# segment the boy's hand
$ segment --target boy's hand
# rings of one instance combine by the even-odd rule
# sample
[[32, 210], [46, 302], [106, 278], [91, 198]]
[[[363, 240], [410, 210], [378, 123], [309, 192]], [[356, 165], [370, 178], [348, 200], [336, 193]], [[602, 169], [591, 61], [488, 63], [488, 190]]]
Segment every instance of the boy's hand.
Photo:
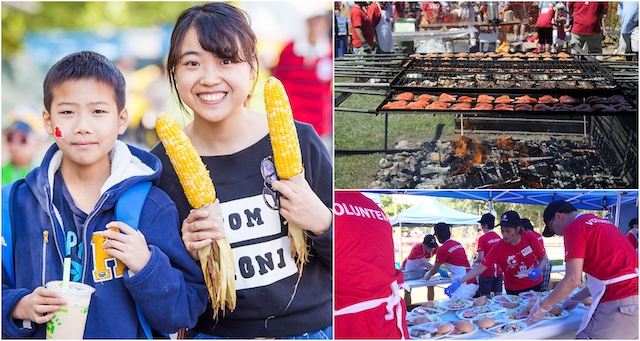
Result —
[[145, 237], [140, 231], [135, 230], [125, 223], [117, 221], [112, 221], [106, 225], [107, 230], [103, 231], [102, 236], [106, 239], [102, 246], [105, 251], [111, 256], [116, 258], [123, 262], [131, 272], [137, 273], [147, 264], [151, 257], [151, 252], [148, 247]]
[[198, 250], [210, 244], [215, 240], [221, 239], [225, 237], [223, 226], [216, 222], [214, 219], [206, 209], [197, 209], [190, 212], [183, 222], [181, 231], [182, 233], [182, 240], [188, 252], [194, 260], [199, 260]]
[[58, 311], [62, 305], [68, 304], [67, 303], [66, 299], [62, 298], [60, 294], [44, 287], [37, 287], [32, 293], [22, 298], [15, 306], [11, 314], [12, 318], [20, 320], [28, 320], [40, 324], [46, 323], [48, 321], [53, 317], [54, 313]]
[[309, 231], [318, 236], [322, 235], [328, 231], [331, 225], [332, 219], [332, 212], [324, 204], [309, 185], [303, 176], [298, 179], [278, 180], [272, 182], [273, 189], [281, 193], [280, 202], [280, 213], [288, 222], [292, 223], [301, 228]]

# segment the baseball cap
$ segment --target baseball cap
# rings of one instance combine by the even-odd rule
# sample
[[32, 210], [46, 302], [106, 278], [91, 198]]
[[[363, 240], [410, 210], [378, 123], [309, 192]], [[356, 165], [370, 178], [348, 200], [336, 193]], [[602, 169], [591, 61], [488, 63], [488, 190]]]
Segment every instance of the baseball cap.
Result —
[[534, 231], [534, 228], [530, 220], [526, 218], [521, 218], [521, 226], [522, 226], [524, 230], [529, 231]]
[[496, 226], [506, 227], [508, 228], [510, 227], [519, 226], [521, 223], [520, 217], [518, 213], [514, 211], [507, 211], [502, 214], [502, 215], [500, 219], [500, 223]]
[[26, 122], [17, 120], [12, 123], [5, 131], [6, 132], [19, 132], [27, 134], [30, 133], [34, 131], [31, 126], [27, 123]]
[[487, 224], [491, 226], [495, 223], [495, 217], [494, 215], [490, 213], [485, 213], [478, 222], [481, 224]]
[[560, 213], [567, 212], [576, 211], [575, 207], [567, 201], [563, 200], [555, 200], [548, 204], [543, 213], [543, 217], [545, 224], [545, 228], [542, 234], [545, 237], [550, 237], [556, 234], [554, 230], [548, 225], [550, 221], [554, 217], [556, 212], [562, 212]]
[[427, 235], [426, 235], [423, 241], [423, 244], [430, 248], [434, 248], [438, 246], [437, 245], [436, 240], [434, 236], [430, 234], [429, 234]]

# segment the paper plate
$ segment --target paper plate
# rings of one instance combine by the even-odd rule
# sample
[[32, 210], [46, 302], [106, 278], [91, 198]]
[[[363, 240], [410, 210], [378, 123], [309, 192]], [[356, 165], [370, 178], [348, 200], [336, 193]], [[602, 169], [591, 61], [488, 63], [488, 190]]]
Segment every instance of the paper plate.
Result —
[[473, 302], [469, 300], [465, 299], [452, 299], [450, 300], [441, 302], [439, 305], [442, 308], [450, 310], [458, 310], [465, 309], [469, 308], [473, 306]]
[[[486, 298], [485, 304], [482, 306], [487, 306], [494, 305], [497, 303], [493, 300], [488, 298]], [[473, 306], [476, 307], [478, 306]]]
[[[417, 315], [411, 314], [411, 316], [408, 315], [406, 319], [407, 321], [407, 325], [410, 326], [414, 326], [414, 323], [410, 322], [414, 319], [418, 317], [424, 317], [429, 318], [430, 321], [424, 323], [437, 322], [441, 321], [441, 317], [436, 315], [427, 316], [425, 315]], [[416, 326], [420, 324], [415, 324]]]
[[546, 319], [553, 320], [565, 318], [569, 316], [569, 312], [566, 310], [562, 310], [561, 314], [557, 316], [552, 314], [549, 312], [548, 311], [544, 318]]
[[[498, 314], [505, 309], [492, 306], [481, 306], [479, 307], [475, 307], [462, 310], [456, 312], [457, 317], [463, 320], [475, 321], [485, 317], [493, 317]], [[480, 315], [480, 317], [477, 316]]]
[[434, 315], [440, 315], [446, 313], [448, 310], [444, 308], [437, 306], [433, 308], [431, 308], [417, 307], [411, 310], [411, 312], [417, 315], [429, 316]]
[[[517, 295], [521, 297], [527, 299], [531, 298], [534, 295], [529, 291], [525, 292], [522, 292]], [[533, 292], [540, 298], [544, 298], [548, 296], [549, 294], [549, 292]]]
[[523, 298], [517, 295], [501, 294], [502, 295], [497, 295], [492, 298], [495, 302], [499, 303], [506, 302], [513, 302], [518, 303], [522, 302]]
[[[507, 320], [496, 320], [494, 326], [490, 328], [481, 328], [488, 333], [496, 335], [501, 335], [513, 334], [521, 332], [527, 329], [527, 325], [523, 322], [519, 321]], [[496, 326], [503, 325], [501, 324], [506, 324], [500, 328], [489, 330]]]
[[462, 338], [472, 334], [478, 331], [479, 330], [479, 326], [475, 323], [472, 322], [474, 328], [471, 332], [463, 333], [455, 333], [457, 332], [456, 325], [458, 321], [454, 323], [454, 328], [450, 334], [448, 334], [448, 337], [453, 338]]
[[[453, 330], [453, 325], [449, 322], [432, 322], [428, 323], [422, 324], [408, 328], [410, 337], [412, 339], [418, 340], [429, 339], [439, 339], [450, 334]], [[441, 323], [446, 323], [451, 325], [452, 329], [447, 333], [439, 335], [435, 335], [428, 330]]]
[[[525, 320], [528, 316], [528, 312], [527, 314], [524, 306], [520, 306], [517, 308], [511, 309], [506, 311], [503, 315], [505, 319], [510, 320]], [[518, 318], [517, 319], [514, 315], [522, 313], [524, 317]]]

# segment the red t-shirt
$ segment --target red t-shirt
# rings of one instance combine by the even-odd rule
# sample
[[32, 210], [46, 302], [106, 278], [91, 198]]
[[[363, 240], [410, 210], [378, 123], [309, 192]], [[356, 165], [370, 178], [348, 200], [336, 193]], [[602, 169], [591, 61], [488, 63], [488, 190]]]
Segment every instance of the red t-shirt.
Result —
[[631, 243], [635, 250], [636, 249], [638, 248], [638, 237], [634, 234], [632, 232], [628, 232], [626, 235], [627, 240]]
[[[521, 233], [521, 241], [516, 245], [512, 245], [502, 240], [494, 246], [481, 262], [484, 266], [491, 267], [496, 264], [501, 268], [504, 274], [504, 286], [509, 290], [515, 291], [530, 288], [540, 284], [543, 276], [539, 276], [535, 282], [524, 274], [529, 272], [532, 267], [539, 267], [538, 259], [546, 255], [546, 251], [534, 233], [526, 231]], [[522, 274], [521, 279], [516, 275]]]
[[365, 39], [370, 46], [373, 46], [374, 42], [374, 32], [375, 28], [372, 24], [371, 20], [362, 8], [356, 5], [351, 8], [350, 14], [350, 18], [352, 29], [352, 46], [355, 48], [362, 47], [362, 43], [356, 33], [356, 28], [360, 28], [362, 32]]
[[553, 28], [552, 21], [553, 18], [555, 13], [553, 6], [549, 7], [549, 6], [546, 7], [541, 9], [536, 22], [536, 27], [539, 28]]
[[438, 247], [436, 245], [436, 248], [431, 252], [424, 251], [422, 247], [423, 243], [418, 243], [413, 246], [409, 254], [402, 264], [404, 267], [406, 264], [407, 260], [415, 260], [423, 258], [430, 259], [437, 251]]
[[[601, 280], [606, 280], [635, 272], [638, 267], [638, 256], [635, 250], [625, 238], [619, 229], [612, 223], [593, 214], [582, 214], [566, 226], [563, 233], [565, 248], [565, 261], [572, 259], [584, 259], [583, 272]], [[633, 279], [627, 280], [607, 286], [605, 293], [601, 300], [603, 302], [621, 299], [638, 294], [638, 276]]]
[[573, 20], [572, 33], [583, 35], [592, 35], [601, 32], [600, 19], [600, 13], [609, 9], [608, 2], [596, 2], [592, 1], [588, 2], [573, 2], [569, 1], [568, 6], [569, 12], [573, 7]]
[[[452, 274], [451, 278], [460, 278], [470, 271], [470, 266], [464, 247], [459, 242], [449, 239], [437, 248], [436, 253], [436, 263], [441, 264], [446, 264]], [[475, 278], [465, 283], [471, 284], [478, 282]], [[464, 267], [464, 273], [457, 270], [462, 270]]]
[[426, 15], [426, 17], [430, 19], [436, 17], [442, 10], [442, 6], [440, 2], [424, 2], [422, 8]]
[[[499, 243], [502, 239], [494, 230], [490, 230], [480, 237], [478, 241], [477, 252], [484, 251], [484, 258], [490, 252], [493, 247]], [[498, 266], [494, 264], [493, 266], [487, 268], [480, 276], [493, 277], [497, 276], [502, 275], [502, 270]]]
[[[335, 227], [335, 270], [335, 309], [338, 310], [362, 302], [389, 297], [392, 293], [390, 285], [394, 280], [400, 284], [404, 282], [403, 273], [395, 268], [392, 228], [385, 213], [372, 201], [357, 191], [336, 191], [334, 205]], [[385, 320], [386, 304], [382, 304], [374, 308], [357, 313], [335, 316], [335, 338], [381, 339], [400, 339], [401, 333], [397, 326], [397, 319], [401, 319], [406, 338], [408, 338], [408, 331], [406, 325], [406, 308], [404, 300], [400, 299], [403, 314], [391, 320]]]
[[377, 3], [372, 2], [367, 8], [366, 12], [369, 17], [372, 24], [375, 29], [381, 20], [382, 16], [380, 11], [380, 7]]

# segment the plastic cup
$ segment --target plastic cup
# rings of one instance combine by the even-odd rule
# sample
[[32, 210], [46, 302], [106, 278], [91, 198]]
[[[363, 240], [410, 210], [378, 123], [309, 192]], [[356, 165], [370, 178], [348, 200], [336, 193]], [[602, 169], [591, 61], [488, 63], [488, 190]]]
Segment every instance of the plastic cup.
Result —
[[67, 305], [62, 306], [46, 324], [46, 339], [81, 339], [83, 338], [87, 315], [92, 293], [96, 290], [92, 287], [83, 283], [69, 282], [69, 288], [62, 288], [62, 281], [51, 281], [46, 284], [46, 288], [59, 292], [67, 301]]

